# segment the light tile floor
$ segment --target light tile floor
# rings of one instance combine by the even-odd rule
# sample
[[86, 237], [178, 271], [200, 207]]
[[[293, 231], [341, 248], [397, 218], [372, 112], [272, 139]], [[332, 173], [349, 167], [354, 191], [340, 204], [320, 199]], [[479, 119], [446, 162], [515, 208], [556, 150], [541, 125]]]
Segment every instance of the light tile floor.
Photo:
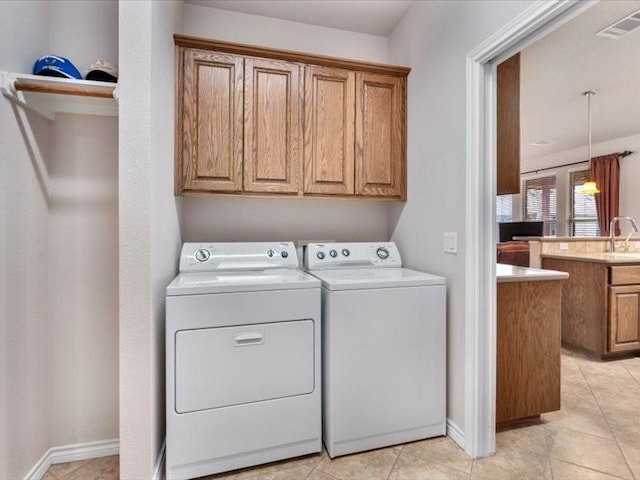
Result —
[[[332, 459], [324, 453], [205, 478], [212, 480], [472, 480], [480, 479], [549, 480], [640, 480], [640, 357], [608, 362], [596, 362], [564, 351], [562, 358], [562, 410], [543, 415], [541, 419], [497, 433], [497, 452], [495, 456], [477, 460], [470, 460], [455, 443], [447, 438], [438, 438]], [[110, 480], [118, 478], [117, 456], [51, 466], [43, 480], [76, 480], [83, 479]]]

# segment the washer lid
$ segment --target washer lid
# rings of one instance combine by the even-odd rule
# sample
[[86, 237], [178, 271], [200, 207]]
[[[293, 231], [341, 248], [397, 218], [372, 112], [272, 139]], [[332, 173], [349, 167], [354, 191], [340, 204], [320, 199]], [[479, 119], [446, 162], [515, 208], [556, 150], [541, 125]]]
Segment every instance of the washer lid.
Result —
[[403, 268], [364, 268], [360, 269], [350, 268], [349, 269], [317, 271], [312, 272], [313, 275], [321, 280], [323, 287], [333, 291], [342, 290], [372, 289], [383, 288], [437, 285], [446, 285], [446, 278]]
[[181, 273], [170, 283], [166, 290], [167, 296], [226, 293], [280, 290], [315, 288], [320, 287], [320, 280], [299, 270], [289, 269], [271, 269], [262, 271], [230, 272], [211, 272]]

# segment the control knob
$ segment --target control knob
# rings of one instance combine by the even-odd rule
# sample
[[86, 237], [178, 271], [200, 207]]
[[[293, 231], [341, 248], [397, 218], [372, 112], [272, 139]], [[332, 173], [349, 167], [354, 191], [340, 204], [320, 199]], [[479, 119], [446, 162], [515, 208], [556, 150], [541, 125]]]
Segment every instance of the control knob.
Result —
[[389, 257], [389, 253], [388, 249], [384, 247], [381, 247], [377, 249], [376, 253], [379, 258], [383, 260], [387, 259]]
[[338, 253], [336, 250], [332, 250], [328, 253], [330, 253], [330, 256], [334, 258], [337, 257]]
[[325, 253], [321, 251], [320, 250], [317, 254], [317, 258], [321, 260], [325, 258]]
[[342, 252], [343, 256], [348, 257], [350, 255], [350, 251], [346, 248], [342, 250]]
[[205, 249], [200, 249], [195, 252], [195, 259], [199, 262], [205, 262], [210, 258], [210, 254], [209, 250]]
[[269, 258], [271, 258], [275, 255], [275, 251], [271, 249], [268, 249], [266, 253]]

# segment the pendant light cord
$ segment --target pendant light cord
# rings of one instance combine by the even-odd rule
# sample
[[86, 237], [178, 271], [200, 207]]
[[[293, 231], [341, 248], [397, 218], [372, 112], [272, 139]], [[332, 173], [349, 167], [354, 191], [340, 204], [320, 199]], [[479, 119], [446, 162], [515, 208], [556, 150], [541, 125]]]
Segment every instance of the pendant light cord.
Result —
[[588, 119], [587, 123], [588, 129], [588, 164], [589, 172], [591, 172], [591, 160], [592, 154], [591, 150], [592, 140], [592, 134], [591, 103], [591, 99], [592, 95], [595, 95], [595, 92], [590, 90], [583, 93], [583, 95], [587, 96], [588, 110]]

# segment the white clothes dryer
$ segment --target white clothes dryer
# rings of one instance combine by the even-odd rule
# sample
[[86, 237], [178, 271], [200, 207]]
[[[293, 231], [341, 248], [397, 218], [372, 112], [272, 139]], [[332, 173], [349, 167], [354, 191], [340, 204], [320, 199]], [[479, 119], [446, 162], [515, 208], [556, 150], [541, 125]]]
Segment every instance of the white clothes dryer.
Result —
[[292, 242], [272, 243], [184, 243], [180, 260], [180, 273], [166, 289], [166, 471], [168, 480], [192, 478], [321, 451], [320, 324], [320, 281], [299, 270], [296, 251]]
[[379, 243], [310, 243], [305, 250], [305, 265], [308, 271], [322, 281], [323, 436], [325, 447], [332, 457], [446, 434], [446, 324], [445, 312], [446, 282], [444, 278], [403, 268], [400, 255], [394, 242]]

